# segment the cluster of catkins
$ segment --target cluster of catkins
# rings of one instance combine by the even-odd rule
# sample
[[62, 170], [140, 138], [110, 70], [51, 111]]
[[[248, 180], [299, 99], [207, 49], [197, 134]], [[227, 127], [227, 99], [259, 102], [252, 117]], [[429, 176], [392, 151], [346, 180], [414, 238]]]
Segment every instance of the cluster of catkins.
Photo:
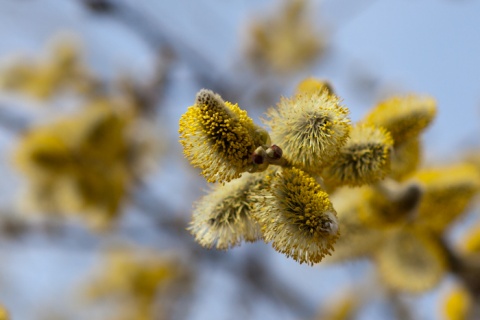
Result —
[[[252, 242], [261, 239], [272, 244], [274, 249], [301, 263], [313, 264], [321, 261], [324, 256], [331, 253], [340, 234], [336, 211], [331, 202], [328, 193], [341, 186], [358, 186], [377, 183], [389, 173], [394, 142], [390, 130], [378, 125], [375, 115], [385, 113], [384, 106], [379, 105], [373, 113], [361, 122], [352, 125], [348, 111], [328, 83], [310, 78], [300, 83], [294, 96], [281, 99], [275, 108], [268, 109], [266, 123], [270, 132], [258, 127], [238, 105], [223, 101], [219, 95], [204, 89], [198, 93], [195, 102], [180, 119], [180, 141], [184, 148], [184, 153], [194, 167], [199, 167], [208, 182], [219, 182], [214, 188], [194, 205], [193, 218], [189, 229], [200, 244], [208, 248], [226, 249], [240, 244], [243, 240]], [[422, 130], [431, 120], [436, 111], [433, 99], [410, 96], [407, 103], [394, 100], [395, 108], [417, 115], [408, 131]]]

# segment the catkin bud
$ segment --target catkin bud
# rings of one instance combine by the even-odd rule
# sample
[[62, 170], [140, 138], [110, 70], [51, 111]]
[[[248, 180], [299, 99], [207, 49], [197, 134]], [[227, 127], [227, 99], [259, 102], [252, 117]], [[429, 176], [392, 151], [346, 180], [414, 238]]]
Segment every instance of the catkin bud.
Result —
[[320, 92], [324, 90], [328, 92], [330, 94], [334, 94], [334, 90], [329, 82], [325, 80], [321, 80], [311, 77], [305, 79], [298, 84], [296, 90], [297, 94], [308, 93]]
[[424, 194], [420, 203], [417, 222], [432, 230], [440, 232], [465, 210], [472, 199], [480, 189], [480, 175], [474, 166], [467, 164], [459, 164], [451, 166], [433, 169], [426, 169], [418, 172], [412, 177], [424, 188]]
[[334, 162], [324, 170], [322, 175], [328, 185], [341, 185], [358, 186], [366, 184], [370, 184], [385, 178], [390, 168], [390, 155], [393, 142], [389, 133], [385, 129], [367, 125], [356, 125], [351, 129], [350, 137], [341, 149]]
[[268, 110], [269, 120], [266, 121], [272, 130], [271, 135], [274, 142], [282, 147], [283, 151], [293, 165], [313, 172], [321, 170], [321, 167], [333, 160], [347, 140], [350, 129], [350, 122], [347, 109], [340, 105], [339, 98], [324, 91], [297, 95], [292, 98], [282, 98], [277, 108]]
[[321, 261], [324, 256], [331, 253], [334, 244], [339, 235], [338, 224], [335, 211], [332, 206], [327, 194], [313, 178], [299, 168], [284, 169], [279, 173], [270, 176], [268, 190], [263, 190], [259, 195], [263, 200], [258, 203], [259, 209], [254, 211], [254, 216], [261, 226], [265, 242], [271, 242], [274, 249], [301, 263], [313, 264]]
[[430, 97], [425, 97], [410, 95], [405, 97], [393, 97], [378, 104], [367, 116], [364, 121], [369, 124], [383, 127], [388, 130], [391, 134], [395, 144], [401, 144], [409, 139], [417, 137], [432, 121], [436, 114], [436, 103], [434, 99]]
[[404, 228], [393, 232], [389, 237], [385, 239], [376, 254], [375, 258], [377, 262], [378, 268], [380, 275], [386, 284], [392, 288], [398, 290], [417, 293], [428, 290], [437, 285], [443, 276], [446, 270], [446, 265], [445, 256], [441, 248], [436, 239], [429, 234], [413, 228]]
[[217, 185], [215, 189], [198, 201], [195, 205], [192, 220], [189, 229], [198, 243], [207, 248], [226, 249], [239, 245], [243, 240], [252, 242], [258, 240], [261, 236], [260, 227], [251, 217], [255, 199], [249, 199], [250, 192], [261, 186], [265, 177], [265, 173], [258, 173], [253, 175], [249, 174], [245, 174], [240, 178], [227, 183], [224, 185]]
[[223, 101], [220, 96], [209, 90], [202, 89], [197, 95], [195, 105], [188, 108], [187, 112], [180, 118], [180, 141], [184, 148], [184, 154], [195, 167], [202, 169], [202, 175], [210, 182], [224, 182], [240, 177], [243, 172], [249, 171], [252, 167], [252, 154], [258, 146], [264, 145], [270, 139], [265, 130], [258, 128], [248, 116], [246, 111], [242, 110], [236, 105]]

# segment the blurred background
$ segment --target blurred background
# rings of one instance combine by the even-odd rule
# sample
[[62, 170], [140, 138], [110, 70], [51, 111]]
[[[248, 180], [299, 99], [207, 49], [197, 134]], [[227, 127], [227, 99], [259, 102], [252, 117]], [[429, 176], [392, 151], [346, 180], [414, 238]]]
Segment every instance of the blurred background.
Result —
[[[193, 204], [210, 187], [184, 157], [178, 139], [178, 119], [194, 101], [196, 92], [204, 87], [219, 93], [227, 101], [238, 102], [258, 124], [265, 111], [283, 97], [292, 95], [298, 82], [309, 76], [328, 80], [350, 111], [353, 122], [362, 118], [374, 104], [394, 94], [417, 93], [433, 96], [438, 104], [438, 115], [424, 135], [424, 163], [441, 163], [459, 158], [468, 151], [479, 147], [480, 124], [480, 67], [479, 2], [470, 0], [335, 0], [287, 1], [271, 0], [191, 1], [77, 0], [0, 0], [0, 145], [1, 149], [0, 212], [0, 302], [14, 319], [326, 319], [334, 319], [326, 310], [337, 303], [369, 299], [358, 306], [348, 319], [447, 319], [442, 298], [456, 280], [448, 276], [434, 289], [420, 294], [399, 296], [402, 306], [409, 310], [408, 316], [393, 303], [377, 278], [371, 261], [361, 260], [338, 264], [301, 265], [274, 251], [268, 243], [249, 243], [225, 252], [202, 249], [187, 231]], [[467, 213], [469, 217], [450, 230], [446, 239], [455, 239], [479, 211], [474, 208]]]

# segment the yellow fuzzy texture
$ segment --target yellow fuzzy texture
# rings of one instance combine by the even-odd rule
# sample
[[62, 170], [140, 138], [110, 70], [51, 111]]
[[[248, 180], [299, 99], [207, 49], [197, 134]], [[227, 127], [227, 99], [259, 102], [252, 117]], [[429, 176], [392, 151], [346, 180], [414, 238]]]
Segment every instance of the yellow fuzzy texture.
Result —
[[[222, 101], [220, 97], [216, 95], [212, 97], [207, 97], [204, 103], [198, 103], [188, 108], [187, 112], [182, 115], [179, 124], [180, 142], [183, 146], [185, 155], [194, 167], [198, 167], [202, 170], [202, 174], [208, 182], [227, 182], [233, 179], [240, 177], [242, 173], [249, 170], [252, 166], [251, 155], [257, 147], [265, 144], [268, 139], [268, 134], [255, 126], [252, 119], [248, 117], [247, 112], [240, 109], [237, 105]], [[215, 95], [210, 92], [206, 95]]]
[[334, 160], [324, 171], [322, 175], [328, 184], [339, 186], [343, 185], [354, 186], [359, 186], [376, 182], [386, 177], [390, 170], [390, 158], [393, 141], [389, 133], [385, 129], [376, 127], [369, 125], [361, 124], [353, 127], [350, 133], [350, 136], [345, 145], [341, 147], [339, 153]]
[[363, 201], [358, 206], [358, 219], [366, 226], [373, 229], [380, 229], [388, 230], [389, 228], [401, 226], [406, 222], [408, 212], [404, 210], [397, 204], [391, 201], [380, 194], [374, 188], [366, 188], [361, 190]]
[[324, 90], [331, 94], [334, 94], [333, 88], [329, 82], [324, 80], [320, 80], [312, 77], [309, 77], [300, 82], [297, 86], [296, 91], [297, 94], [308, 93], [320, 92]]
[[37, 99], [44, 100], [51, 98], [56, 94], [67, 89], [76, 93], [89, 95], [95, 93], [98, 89], [96, 81], [80, 62], [79, 48], [72, 41], [59, 41], [51, 50], [50, 56], [45, 61], [30, 61], [26, 59], [19, 59], [11, 63], [9, 67], [0, 72], [0, 87], [7, 90], [17, 91]]
[[295, 72], [311, 64], [324, 50], [324, 37], [316, 32], [313, 24], [311, 20], [308, 16], [308, 9], [306, 0], [289, 0], [284, 2], [280, 12], [273, 16], [260, 20], [254, 22], [250, 28], [250, 41], [248, 45], [247, 52], [249, 59], [257, 70], [271, 72], [283, 75]]
[[440, 246], [435, 238], [421, 230], [409, 227], [391, 231], [391, 235], [385, 239], [383, 244], [376, 252], [375, 258], [378, 268], [381, 277], [389, 287], [406, 292], [416, 293], [431, 289], [436, 285], [443, 276], [446, 271], [446, 265], [445, 256]]
[[102, 269], [91, 277], [82, 292], [89, 303], [104, 303], [108, 301], [113, 302], [115, 316], [110, 319], [140, 320], [155, 319], [165, 319], [180, 294], [188, 291], [192, 278], [191, 270], [179, 259], [172, 256], [149, 250], [134, 248], [119, 248], [107, 251], [103, 263]]
[[274, 249], [301, 263], [313, 264], [321, 261], [324, 256], [331, 253], [334, 244], [339, 235], [338, 230], [338, 223], [335, 212], [327, 194], [314, 179], [302, 170], [295, 168], [285, 169], [271, 177], [269, 189], [260, 194], [263, 198], [254, 214], [261, 226], [265, 242], [271, 242]]
[[403, 181], [413, 174], [418, 167], [421, 161], [421, 145], [420, 141], [418, 137], [413, 138], [409, 139], [400, 144], [395, 145], [391, 159], [391, 171], [389, 175], [394, 179], [398, 181]]
[[256, 241], [261, 238], [261, 233], [260, 228], [252, 216], [253, 207], [256, 201], [254, 197], [250, 199], [250, 195], [254, 196], [263, 183], [266, 173], [260, 173], [252, 174], [246, 173], [239, 178], [229, 182], [224, 185], [218, 185], [206, 195], [195, 203], [192, 220], [188, 229], [194, 236], [196, 241], [201, 245], [207, 248], [215, 247], [217, 249], [225, 250], [238, 245], [244, 240], [250, 242]]
[[480, 187], [480, 174], [473, 165], [466, 164], [460, 164], [451, 166], [430, 169], [426, 169], [418, 172], [412, 178], [417, 180], [424, 189], [424, 193], [420, 204], [418, 216], [418, 223], [425, 225], [428, 228], [438, 232], [442, 231], [459, 215], [464, 212], [471, 200], [477, 193]]
[[334, 160], [338, 154], [341, 147], [346, 143], [350, 130], [350, 120], [348, 116], [349, 110], [342, 106], [338, 97], [324, 90], [319, 92], [300, 94], [290, 98], [282, 98], [276, 108], [271, 108], [268, 112], [269, 119], [265, 122], [271, 129], [272, 141], [281, 147], [287, 158], [296, 166], [311, 172], [320, 172], [323, 167]]
[[15, 160], [17, 165], [29, 179], [30, 185], [26, 204], [32, 207], [26, 209], [37, 211], [55, 212], [65, 214], [88, 212], [87, 221], [96, 227], [107, 226], [117, 214], [133, 178], [135, 163], [141, 153], [130, 136], [133, 117], [128, 113], [117, 112], [108, 101], [98, 101], [84, 109], [81, 113], [57, 121], [51, 124], [33, 128], [22, 137], [15, 153]]
[[390, 132], [396, 145], [403, 143], [409, 139], [417, 137], [432, 121], [436, 114], [436, 103], [434, 99], [430, 97], [425, 97], [413, 95], [409, 95], [404, 97], [393, 97], [387, 100], [381, 102], [375, 107], [371, 111], [364, 120], [364, 122], [374, 125], [383, 127]]

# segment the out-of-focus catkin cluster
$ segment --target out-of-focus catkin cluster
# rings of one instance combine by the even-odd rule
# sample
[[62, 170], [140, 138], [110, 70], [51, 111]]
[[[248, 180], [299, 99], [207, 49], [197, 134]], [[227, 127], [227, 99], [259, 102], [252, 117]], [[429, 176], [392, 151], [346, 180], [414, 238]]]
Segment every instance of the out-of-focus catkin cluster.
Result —
[[328, 83], [314, 79], [307, 79], [299, 85], [297, 94], [289, 98], [282, 98], [277, 107], [269, 110], [265, 122], [270, 129], [270, 133], [255, 125], [245, 112], [236, 105], [224, 101], [216, 93], [203, 89], [198, 93], [195, 102], [180, 119], [180, 141], [184, 148], [185, 155], [194, 167], [199, 167], [203, 176], [210, 182], [219, 182], [212, 191], [195, 204], [190, 230], [201, 245], [208, 248], [226, 249], [240, 244], [242, 240], [253, 241], [261, 239], [272, 244], [274, 249], [301, 263], [315, 264], [333, 251], [335, 242], [342, 231], [338, 223], [336, 211], [326, 190], [333, 190], [341, 186], [357, 186], [378, 182], [388, 175], [393, 143], [390, 132], [379, 126], [364, 123], [352, 125], [346, 108]]
[[98, 81], [80, 61], [80, 54], [78, 46], [75, 42], [65, 39], [56, 42], [45, 59], [38, 61], [31, 61], [26, 58], [18, 59], [0, 70], [0, 89], [21, 93], [38, 99], [45, 100], [50, 98], [62, 91], [71, 91], [72, 93], [91, 96], [99, 93], [100, 86]]
[[139, 124], [131, 110], [126, 109], [114, 101], [100, 100], [92, 103], [76, 114], [59, 119], [55, 122], [30, 128], [21, 138], [15, 156], [16, 164], [29, 179], [30, 186], [27, 190], [28, 195], [23, 200], [24, 208], [30, 211], [40, 211], [55, 214], [79, 214], [95, 227], [104, 227], [111, 223], [118, 213], [122, 204], [139, 173], [145, 153], [149, 148], [139, 139], [136, 128]]
[[[73, 101], [79, 101], [80, 106], [77, 110], [55, 116], [54, 120], [31, 124], [20, 132], [20, 138], [15, 150], [14, 161], [18, 168], [28, 179], [28, 187], [21, 201], [21, 209], [25, 211], [67, 216], [74, 215], [83, 219], [91, 226], [99, 230], [111, 226], [118, 216], [131, 191], [150, 165], [149, 159], [159, 148], [155, 145], [161, 141], [154, 138], [151, 125], [142, 112], [145, 109], [131, 92], [117, 88], [100, 85], [81, 64], [77, 46], [70, 42], [60, 42], [55, 45], [51, 59], [32, 67], [25, 67], [26, 74], [22, 77], [16, 74], [20, 65], [14, 65], [4, 71], [0, 76], [4, 78], [3, 89], [30, 95], [42, 99], [53, 98], [71, 90], [75, 95]], [[88, 87], [80, 87], [83, 83]]]
[[9, 315], [9, 312], [7, 310], [4, 306], [0, 304], [0, 320], [7, 320], [11, 319]]
[[86, 298], [86, 302], [90, 308], [103, 301], [108, 301], [112, 309], [108, 313], [112, 315], [109, 319], [141, 320], [154, 319], [170, 319], [175, 312], [179, 312], [178, 308], [184, 308], [181, 297], [186, 295], [191, 291], [194, 280], [193, 272], [182, 259], [171, 254], [162, 254], [144, 249], [140, 250], [131, 248], [117, 248], [106, 252], [105, 260], [97, 273], [93, 275], [84, 288], [82, 293]]
[[272, 73], [283, 75], [288, 74], [301, 70], [310, 65], [319, 57], [321, 56], [325, 49], [325, 36], [317, 31], [313, 20], [309, 16], [310, 10], [309, 1], [305, 0], [289, 0], [284, 2], [280, 12], [275, 15], [254, 21], [249, 27], [247, 50], [247, 55], [251, 63], [256, 71]]
[[[332, 198], [333, 205], [337, 208], [339, 227], [343, 232], [329, 261], [342, 261], [360, 258], [369, 258], [376, 263], [381, 281], [392, 290], [418, 293], [435, 287], [449, 270], [451, 261], [450, 249], [445, 246], [444, 233], [454, 220], [465, 212], [480, 187], [480, 173], [473, 165], [463, 162], [433, 167], [422, 167], [420, 135], [432, 121], [436, 113], [435, 101], [431, 98], [413, 95], [403, 97], [397, 96], [379, 103], [362, 121], [362, 125], [377, 125], [390, 132], [393, 142], [392, 155], [390, 159], [390, 171], [384, 180], [355, 190], [342, 188], [337, 189]], [[331, 183], [327, 175], [326, 182]]]

